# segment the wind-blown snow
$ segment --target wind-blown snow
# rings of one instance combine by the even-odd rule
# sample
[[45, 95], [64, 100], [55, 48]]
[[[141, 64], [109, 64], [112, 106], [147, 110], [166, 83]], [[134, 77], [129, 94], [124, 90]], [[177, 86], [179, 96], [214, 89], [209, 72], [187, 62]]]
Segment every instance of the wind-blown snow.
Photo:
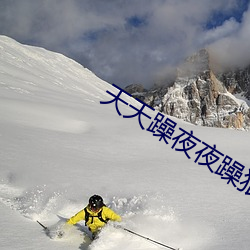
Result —
[[[117, 114], [114, 103], [102, 106], [99, 101], [110, 101], [111, 97], [106, 91], [117, 93], [117, 89], [97, 77], [91, 72], [75, 62], [61, 55], [39, 48], [22, 45], [9, 38], [0, 36], [0, 198], [1, 224], [0, 249], [79, 249], [102, 250], [107, 249], [136, 250], [162, 249], [162, 247], [109, 225], [101, 233], [99, 238], [92, 244], [84, 234], [84, 222], [68, 230], [62, 239], [50, 239], [36, 222], [37, 219], [52, 228], [65, 222], [57, 216], [68, 218], [83, 208], [87, 204], [89, 196], [96, 193], [102, 195], [107, 205], [113, 209], [123, 217], [122, 226], [172, 247], [180, 247], [186, 250], [246, 250], [250, 250], [249, 229], [249, 213], [250, 197], [239, 191], [217, 175], [210, 173], [208, 168], [194, 163], [195, 155], [188, 159], [183, 152], [176, 151], [146, 130], [141, 129], [137, 118], [125, 119]], [[216, 144], [218, 150], [238, 161], [246, 167], [244, 174], [248, 174], [249, 164], [249, 145], [250, 137], [248, 132], [192, 126], [177, 119], [170, 118], [177, 122], [177, 126], [188, 131], [193, 130], [194, 135], [210, 145]], [[132, 115], [135, 111], [129, 107], [119, 103], [121, 114]], [[124, 95], [123, 99], [129, 103], [141, 107], [134, 99]], [[143, 116], [142, 122], [147, 128], [151, 121]], [[146, 112], [153, 117], [157, 114], [147, 108]]]

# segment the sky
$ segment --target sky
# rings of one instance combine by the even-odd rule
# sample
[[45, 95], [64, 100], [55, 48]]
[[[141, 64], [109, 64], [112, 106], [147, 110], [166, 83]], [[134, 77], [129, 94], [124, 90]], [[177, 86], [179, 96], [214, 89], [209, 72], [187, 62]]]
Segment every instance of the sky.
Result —
[[250, 47], [250, 15], [249, 0], [153, 0], [75, 0], [46, 0], [42, 1], [22, 0], [0, 0], [0, 34], [9, 36], [22, 43], [39, 46], [61, 53], [75, 60], [92, 71], [98, 76], [110, 83], [114, 83], [119, 86], [124, 87], [132, 83], [140, 83], [147, 87], [155, 83], [164, 82], [172, 71], [181, 61], [201, 48], [210, 48], [217, 61], [226, 65], [247, 65], [250, 61], [249, 51]]

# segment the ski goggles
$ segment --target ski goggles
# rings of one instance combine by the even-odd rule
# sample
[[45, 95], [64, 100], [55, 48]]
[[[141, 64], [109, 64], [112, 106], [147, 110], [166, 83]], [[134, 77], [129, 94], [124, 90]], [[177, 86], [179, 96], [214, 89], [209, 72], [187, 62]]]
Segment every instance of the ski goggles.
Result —
[[89, 207], [91, 211], [96, 212], [100, 210], [101, 208], [97, 206], [90, 205]]

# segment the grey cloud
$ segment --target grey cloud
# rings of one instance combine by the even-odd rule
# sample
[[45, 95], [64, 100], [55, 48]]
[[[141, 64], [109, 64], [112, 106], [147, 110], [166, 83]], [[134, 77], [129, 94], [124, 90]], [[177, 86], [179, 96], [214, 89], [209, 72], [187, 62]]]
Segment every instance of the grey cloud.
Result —
[[210, 51], [213, 53], [214, 57], [218, 64], [222, 64], [226, 67], [243, 67], [250, 64], [250, 58], [249, 54], [250, 48], [250, 11], [248, 8], [248, 11], [244, 13], [243, 19], [241, 24], [238, 24], [238, 29], [236, 29], [231, 33], [221, 39], [219, 39], [210, 45]]
[[[14, 1], [2, 0], [0, 4], [0, 33], [11, 36], [21, 42], [33, 44], [62, 53], [78, 61], [104, 79], [122, 86], [132, 83], [142, 83], [147, 86], [159, 80], [165, 79], [168, 72], [184, 58], [202, 47], [211, 45], [216, 53], [224, 46], [233, 47], [249, 37], [250, 33], [247, 29], [248, 18], [246, 13], [243, 22], [239, 23], [233, 19], [226, 21], [220, 26], [212, 30], [206, 30], [205, 25], [217, 10], [229, 15], [236, 8], [239, 1], [235, 0], [199, 0], [182, 0], [178, 1], [172, 0], [104, 0], [52, 0], [36, 1], [30, 0]], [[238, 34], [237, 39], [230, 34]], [[242, 48], [247, 48], [246, 43]], [[221, 51], [221, 56], [226, 57]]]

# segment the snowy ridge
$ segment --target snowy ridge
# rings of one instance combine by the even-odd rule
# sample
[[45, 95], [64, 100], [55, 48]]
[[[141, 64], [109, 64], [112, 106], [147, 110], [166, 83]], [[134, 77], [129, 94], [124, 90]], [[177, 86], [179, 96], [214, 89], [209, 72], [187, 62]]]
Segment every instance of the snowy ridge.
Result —
[[[58, 215], [68, 219], [87, 204], [89, 196], [96, 193], [102, 195], [106, 204], [123, 217], [122, 225], [141, 234], [174, 247], [180, 247], [186, 250], [207, 250], [218, 249], [222, 250], [249, 249], [248, 223], [246, 223], [250, 203], [247, 195], [238, 191], [219, 177], [210, 173], [207, 168], [194, 163], [194, 158], [188, 160], [184, 153], [176, 151], [145, 130], [141, 129], [137, 118], [125, 119], [117, 114], [115, 104], [101, 105], [99, 101], [110, 101], [111, 97], [106, 91], [117, 93], [117, 89], [97, 77], [88, 70], [62, 55], [34, 47], [24, 46], [9, 38], [1, 36], [0, 42], [0, 210], [2, 215], [0, 245], [2, 249], [65, 249], [100, 250], [163, 249], [158, 246], [108, 225], [101, 233], [100, 238], [91, 243], [85, 235], [84, 221], [71, 228], [64, 238], [52, 240], [46, 236], [35, 220], [41, 221], [51, 228], [55, 228], [59, 222]], [[211, 145], [216, 144], [219, 150], [246, 166], [244, 174], [249, 170], [249, 133], [238, 131], [229, 131], [193, 126], [175, 119], [179, 126], [189, 131], [193, 130], [195, 135]], [[119, 102], [119, 108], [122, 114], [132, 115], [135, 111]], [[124, 94], [122, 98], [131, 104], [139, 106], [142, 105]], [[142, 122], [145, 127], [149, 126], [151, 120], [143, 117]], [[15, 236], [12, 241], [8, 239]]]
[[[45, 49], [21, 45], [15, 41], [9, 38], [1, 36], [0, 45], [0, 69], [1, 75], [0, 84], [3, 98], [9, 96], [11, 100], [13, 96], [21, 96], [18, 94], [22, 94], [22, 101], [28, 100], [31, 101], [39, 100], [41, 104], [50, 101], [59, 101], [65, 99], [69, 93], [76, 98], [83, 98], [83, 101], [90, 102], [100, 101], [106, 94], [106, 89], [113, 89], [110, 85], [95, 76], [92, 72], [70, 59], [60, 54], [48, 52]], [[92, 79], [96, 79], [95, 84], [94, 85]], [[56, 109], [55, 113], [59, 111]]]

